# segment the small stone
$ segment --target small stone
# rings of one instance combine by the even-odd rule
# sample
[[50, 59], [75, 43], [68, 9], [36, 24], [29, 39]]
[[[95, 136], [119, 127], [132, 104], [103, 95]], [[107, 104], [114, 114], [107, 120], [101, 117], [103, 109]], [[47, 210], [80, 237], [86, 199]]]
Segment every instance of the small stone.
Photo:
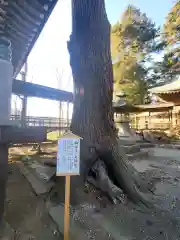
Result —
[[180, 180], [176, 177], [175, 176], [174, 181], [178, 182]]
[[58, 231], [56, 230], [54, 230], [53, 233], [54, 236], [58, 234]]
[[152, 221], [148, 220], [146, 220], [146, 224], [149, 226], [152, 226], [153, 225]]

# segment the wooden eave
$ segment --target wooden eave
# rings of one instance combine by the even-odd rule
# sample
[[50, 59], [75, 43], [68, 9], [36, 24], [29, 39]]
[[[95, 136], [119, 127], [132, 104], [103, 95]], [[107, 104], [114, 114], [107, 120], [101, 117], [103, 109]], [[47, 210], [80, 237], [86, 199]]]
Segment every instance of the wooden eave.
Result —
[[27, 58], [42, 30], [49, 17], [57, 2], [57, 0], [2, 0], [0, 3], [0, 36], [8, 39], [11, 41], [12, 53], [12, 62], [14, 69], [14, 76], [16, 76], [19, 72]]

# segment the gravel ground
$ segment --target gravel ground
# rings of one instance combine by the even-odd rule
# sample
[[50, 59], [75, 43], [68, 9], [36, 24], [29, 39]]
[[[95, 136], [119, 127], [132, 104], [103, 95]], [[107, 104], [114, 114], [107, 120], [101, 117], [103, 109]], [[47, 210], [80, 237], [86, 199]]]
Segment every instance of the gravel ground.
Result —
[[[128, 200], [126, 202], [115, 205], [106, 204], [105, 208], [101, 208], [97, 216], [96, 210], [91, 213], [92, 218], [100, 224], [111, 235], [112, 239], [135, 240], [180, 240], [180, 189], [179, 191], [180, 184], [180, 154], [178, 159], [176, 151], [176, 157], [172, 154], [171, 159], [167, 154], [167, 149], [163, 149], [164, 156], [158, 157], [152, 157], [148, 159], [137, 160], [132, 162], [135, 168], [137, 169], [144, 180], [150, 183], [151, 188], [153, 192], [150, 197], [152, 197], [154, 204], [154, 208], [143, 211]], [[93, 224], [92, 219], [88, 218], [89, 225]], [[85, 214], [79, 213], [82, 217]]]
[[140, 173], [143, 179], [151, 184], [154, 193], [153, 198], [154, 202], [157, 207], [153, 210], [146, 211], [142, 212], [135, 206], [130, 202], [113, 207], [108, 207], [103, 210], [102, 214], [104, 217], [104, 224], [110, 225], [113, 230], [114, 234], [118, 237], [123, 236], [130, 240], [134, 239], [141, 240], [176, 240], [180, 239], [180, 170], [180, 153], [179, 156], [179, 160], [172, 157], [172, 159], [166, 158], [166, 149], [163, 149], [164, 153], [164, 157], [153, 157], [149, 159], [141, 160], [134, 161], [133, 164]]

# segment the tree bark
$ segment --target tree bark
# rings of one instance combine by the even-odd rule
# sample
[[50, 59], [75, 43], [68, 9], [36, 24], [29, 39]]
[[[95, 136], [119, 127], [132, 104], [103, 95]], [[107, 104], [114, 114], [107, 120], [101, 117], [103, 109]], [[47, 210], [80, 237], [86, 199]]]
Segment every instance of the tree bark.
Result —
[[110, 25], [107, 18], [105, 10], [105, 5], [103, 0], [72, 0], [72, 14], [73, 18], [72, 27], [72, 33], [68, 47], [70, 55], [70, 62], [72, 69], [74, 84], [74, 107], [71, 128], [73, 132], [83, 137], [83, 140], [88, 147], [92, 147], [105, 140], [103, 139], [110, 135], [115, 136], [115, 131], [113, 119], [112, 103], [113, 87], [113, 79], [111, 59], [110, 48]]
[[[74, 83], [74, 108], [71, 127], [72, 132], [83, 138], [81, 146], [81, 177], [85, 180], [90, 169], [92, 169], [94, 162], [100, 159], [106, 164], [106, 171], [109, 176], [109, 181], [122, 189], [134, 202], [146, 204], [149, 203], [139, 190], [137, 182], [134, 176], [135, 171], [133, 167], [129, 165], [124, 151], [120, 148], [113, 119], [112, 99], [113, 95], [113, 75], [110, 48], [110, 25], [106, 13], [104, 0], [72, 0], [72, 32], [68, 46]], [[76, 192], [79, 186], [76, 180], [78, 178], [74, 178], [72, 188], [73, 192], [72, 195], [76, 197]], [[99, 171], [99, 180], [102, 181], [101, 175]]]

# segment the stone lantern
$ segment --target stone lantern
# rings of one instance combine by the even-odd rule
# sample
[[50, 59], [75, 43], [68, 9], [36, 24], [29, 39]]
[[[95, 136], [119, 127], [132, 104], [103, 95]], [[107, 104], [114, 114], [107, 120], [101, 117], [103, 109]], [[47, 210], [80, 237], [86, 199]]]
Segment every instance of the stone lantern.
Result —
[[126, 96], [122, 91], [117, 94], [116, 93], [114, 104], [113, 102], [114, 115], [114, 119], [116, 126], [116, 127], [118, 130], [118, 135], [121, 137], [134, 137], [135, 135], [130, 127], [130, 122], [129, 113], [134, 112], [136, 112], [139, 108], [135, 106], [127, 104], [126, 100]]
[[126, 96], [123, 91], [121, 91], [117, 93], [115, 97], [114, 106], [113, 104], [114, 108], [114, 118], [116, 122], [116, 120], [119, 121], [123, 120], [127, 118], [127, 114], [126, 110], [124, 113], [125, 108], [127, 104], [126, 103]]

